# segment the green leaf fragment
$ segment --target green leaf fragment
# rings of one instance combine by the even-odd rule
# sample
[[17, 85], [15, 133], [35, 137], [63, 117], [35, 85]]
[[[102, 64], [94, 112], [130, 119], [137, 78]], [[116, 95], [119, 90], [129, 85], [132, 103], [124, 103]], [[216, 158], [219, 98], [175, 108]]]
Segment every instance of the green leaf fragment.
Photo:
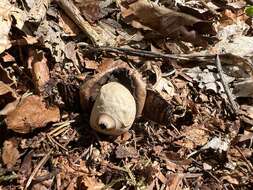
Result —
[[253, 17], [253, 6], [249, 6], [245, 8], [245, 12], [247, 16], [252, 17]]

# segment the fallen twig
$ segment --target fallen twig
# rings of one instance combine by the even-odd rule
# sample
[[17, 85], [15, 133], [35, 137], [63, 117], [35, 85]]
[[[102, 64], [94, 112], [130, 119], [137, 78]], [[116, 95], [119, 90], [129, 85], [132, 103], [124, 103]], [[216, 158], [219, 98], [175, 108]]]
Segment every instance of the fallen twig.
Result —
[[247, 164], [252, 174], [253, 170], [253, 167], [249, 160], [245, 157], [241, 150], [238, 146], [235, 147], [237, 150], [241, 155], [243, 159]]
[[209, 59], [214, 59], [216, 56], [216, 54], [204, 54], [206, 55], [198, 54], [169, 54], [157, 53], [144, 50], [141, 50], [126, 48], [113, 47], [99, 46], [98, 47], [92, 46], [86, 43], [78, 43], [79, 47], [88, 49], [88, 50], [100, 52], [114, 53], [121, 54], [125, 54], [135, 56], [137, 56], [149, 58], [158, 58], [168, 60], [166, 59], [170, 59], [189, 60], [194, 59], [202, 61], [204, 61], [204, 59], [202, 58]]
[[27, 190], [31, 183], [33, 179], [37, 173], [43, 166], [48, 160], [49, 159], [52, 152], [52, 149], [49, 150], [49, 151], [42, 159], [33, 171], [28, 180], [27, 181], [26, 185], [24, 189]]
[[224, 90], [228, 98], [230, 105], [231, 103], [232, 110], [233, 110], [235, 115], [238, 115], [239, 110], [237, 105], [233, 98], [233, 94], [231, 92], [225, 79], [223, 71], [220, 60], [219, 55], [217, 55], [216, 58], [216, 65], [221, 82], [224, 88]]

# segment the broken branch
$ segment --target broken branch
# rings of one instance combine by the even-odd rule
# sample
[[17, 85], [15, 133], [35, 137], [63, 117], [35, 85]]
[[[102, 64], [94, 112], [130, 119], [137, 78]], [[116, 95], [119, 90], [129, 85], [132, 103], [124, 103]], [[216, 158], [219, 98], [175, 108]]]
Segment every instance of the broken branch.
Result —
[[224, 90], [228, 98], [230, 104], [235, 115], [238, 115], [238, 107], [236, 103], [233, 98], [233, 95], [230, 90], [226, 81], [225, 80], [224, 74], [223, 71], [220, 60], [219, 55], [217, 55], [216, 58], [216, 65], [221, 82], [224, 88]]

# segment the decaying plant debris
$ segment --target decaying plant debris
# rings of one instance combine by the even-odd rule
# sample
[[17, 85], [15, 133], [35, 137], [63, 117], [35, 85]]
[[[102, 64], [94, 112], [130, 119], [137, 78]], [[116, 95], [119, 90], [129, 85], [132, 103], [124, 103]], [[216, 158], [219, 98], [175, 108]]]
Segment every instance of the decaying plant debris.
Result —
[[[86, 189], [90, 190], [109, 189], [187, 190], [192, 189], [210, 190], [214, 189], [237, 190], [253, 189], [253, 151], [252, 147], [253, 131], [253, 21], [250, 12], [252, 2], [240, 0], [230, 1], [211, 1], [117, 0], [0, 0], [0, 144], [0, 189], [50, 189], [63, 190]], [[90, 122], [97, 122], [97, 113], [104, 114], [101, 105], [105, 105], [111, 109], [119, 105], [125, 109], [109, 110], [106, 114], [121, 111], [116, 118], [126, 125], [124, 133], [116, 136], [102, 134], [90, 127]], [[117, 105], [112, 102], [101, 103], [104, 94], [111, 99], [115, 98]], [[119, 88], [116, 94], [110, 88]], [[120, 102], [124, 97], [128, 101]], [[132, 111], [129, 118], [121, 118], [127, 116]]]

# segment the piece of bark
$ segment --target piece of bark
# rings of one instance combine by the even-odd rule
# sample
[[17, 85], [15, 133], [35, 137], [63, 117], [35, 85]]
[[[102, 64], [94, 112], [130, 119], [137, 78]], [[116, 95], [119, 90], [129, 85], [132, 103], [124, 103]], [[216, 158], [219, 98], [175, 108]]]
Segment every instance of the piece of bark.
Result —
[[56, 122], [60, 120], [60, 112], [58, 107], [52, 106], [54, 107], [49, 107], [47, 108], [41, 97], [33, 95], [34, 96], [29, 96], [25, 98], [17, 105], [16, 109], [8, 114], [5, 120], [5, 122], [7, 126], [7, 128], [19, 133], [28, 133], [35, 129], [44, 127], [50, 122]]
[[80, 28], [90, 39], [94, 44], [95, 45], [101, 46], [106, 45], [114, 45], [116, 42], [113, 36], [108, 33], [108, 31], [106, 31], [99, 26], [98, 25], [94, 26], [96, 25], [93, 26], [82, 17], [80, 12], [76, 6], [75, 6], [71, 0], [58, 0], [57, 2], [59, 5], [65, 12]]

